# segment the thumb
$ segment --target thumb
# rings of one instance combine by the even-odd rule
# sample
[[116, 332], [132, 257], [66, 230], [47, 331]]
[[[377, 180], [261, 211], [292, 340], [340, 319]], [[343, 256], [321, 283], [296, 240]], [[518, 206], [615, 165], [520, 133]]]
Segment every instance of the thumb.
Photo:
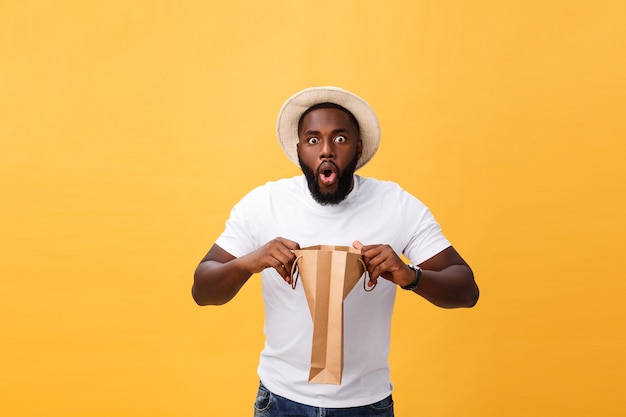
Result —
[[364, 245], [359, 241], [357, 240], [352, 243], [352, 244], [355, 249], [360, 250], [362, 249]]

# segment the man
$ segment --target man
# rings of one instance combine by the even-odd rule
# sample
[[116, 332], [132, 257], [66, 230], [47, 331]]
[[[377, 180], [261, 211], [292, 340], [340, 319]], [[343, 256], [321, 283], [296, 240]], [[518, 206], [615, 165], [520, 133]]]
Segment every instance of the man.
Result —
[[[261, 381], [255, 405], [255, 416], [296, 416], [321, 415], [321, 407], [332, 416], [393, 416], [392, 387], [388, 361], [391, 315], [397, 287], [412, 292], [443, 308], [470, 307], [477, 302], [479, 293], [471, 269], [446, 239], [427, 207], [396, 184], [358, 176], [353, 173], [368, 162], [378, 149], [380, 134], [378, 120], [372, 108], [360, 97], [336, 87], [316, 87], [303, 90], [288, 99], [279, 112], [277, 130], [279, 141], [287, 156], [301, 167], [304, 175], [265, 184], [246, 195], [233, 209], [225, 229], [196, 269], [192, 293], [198, 305], [219, 305], [229, 301], [253, 274], [261, 273], [265, 313], [265, 346], [261, 354], [258, 370]], [[301, 285], [292, 291], [290, 272], [295, 259], [294, 250], [319, 244], [352, 246], [361, 251], [369, 276], [369, 288], [377, 284], [375, 291], [352, 290], [344, 300], [344, 370], [340, 385], [312, 384], [308, 382], [311, 348], [312, 320]], [[399, 257], [402, 253], [413, 263], [407, 266]]]

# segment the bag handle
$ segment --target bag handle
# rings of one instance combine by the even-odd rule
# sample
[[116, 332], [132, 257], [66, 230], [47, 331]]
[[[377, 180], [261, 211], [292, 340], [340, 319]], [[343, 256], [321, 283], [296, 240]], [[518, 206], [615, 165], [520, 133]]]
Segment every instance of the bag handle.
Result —
[[365, 291], [367, 292], [371, 292], [376, 287], [377, 283], [369, 289], [367, 287], [367, 282], [368, 272], [364, 262], [362, 258], [358, 258], [359, 261], [362, 265], [364, 269], [364, 277], [363, 286]]
[[299, 255], [293, 263], [292, 265], [290, 277], [291, 279], [291, 285], [293, 290], [295, 290], [298, 278], [300, 276], [299, 271], [297, 267], [297, 264], [300, 259], [302, 259], [303, 255]]

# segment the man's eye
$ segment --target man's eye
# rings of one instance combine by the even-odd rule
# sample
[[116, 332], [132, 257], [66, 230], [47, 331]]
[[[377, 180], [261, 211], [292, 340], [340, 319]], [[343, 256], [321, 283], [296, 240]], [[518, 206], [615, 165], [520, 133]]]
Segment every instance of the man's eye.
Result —
[[341, 143], [345, 142], [346, 140], [347, 139], [343, 136], [337, 136], [335, 139], [336, 142]]
[[309, 138], [308, 141], [309, 144], [317, 144], [319, 142], [318, 138], [312, 137], [314, 138]]

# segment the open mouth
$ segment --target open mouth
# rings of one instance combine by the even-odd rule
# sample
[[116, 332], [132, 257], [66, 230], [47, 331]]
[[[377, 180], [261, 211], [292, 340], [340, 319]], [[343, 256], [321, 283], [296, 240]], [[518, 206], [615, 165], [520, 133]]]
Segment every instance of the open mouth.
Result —
[[321, 164], [318, 168], [318, 176], [320, 180], [323, 185], [331, 185], [335, 183], [338, 177], [338, 170], [335, 164], [331, 162], [326, 161]]

